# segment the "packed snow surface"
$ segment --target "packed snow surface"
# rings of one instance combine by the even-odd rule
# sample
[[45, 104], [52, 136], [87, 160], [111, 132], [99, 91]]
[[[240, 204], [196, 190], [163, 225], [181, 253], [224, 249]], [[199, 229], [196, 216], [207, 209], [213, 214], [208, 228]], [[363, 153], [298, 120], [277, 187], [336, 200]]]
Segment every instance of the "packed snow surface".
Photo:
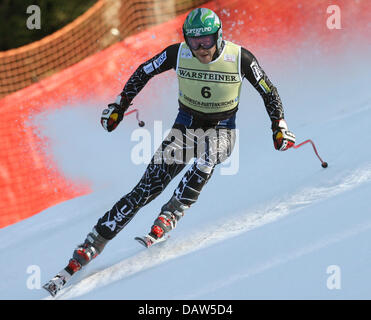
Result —
[[[371, 92], [369, 88], [370, 61], [368, 53], [349, 50], [333, 57], [306, 51], [284, 61], [258, 56], [259, 61], [278, 90], [282, 99], [289, 129], [295, 133], [298, 143], [307, 139], [313, 139], [321, 156], [330, 166], [323, 170], [309, 143], [298, 149], [281, 152], [274, 150], [271, 136], [270, 123], [261, 98], [248, 82], [244, 82], [237, 120], [239, 140], [231, 160], [218, 168], [197, 202], [185, 215], [167, 241], [147, 250], [134, 241], [135, 236], [147, 233], [161, 206], [170, 198], [182, 175], [177, 176], [160, 196], [141, 210], [122, 232], [108, 244], [102, 254], [73, 278], [56, 299], [371, 299], [371, 211], [370, 206], [371, 184]], [[51, 112], [38, 115], [34, 120], [39, 126], [41, 134], [50, 140], [49, 152], [60, 170], [73, 181], [89, 181], [93, 189], [92, 193], [54, 206], [28, 219], [0, 230], [1, 274], [0, 299], [48, 299], [48, 293], [39, 287], [65, 266], [77, 244], [81, 243], [100, 217], [119, 199], [131, 190], [143, 174], [147, 163], [138, 161], [137, 146], [147, 138], [143, 159], [152, 154], [166, 130], [170, 128], [177, 113], [177, 82], [173, 70], [153, 79], [141, 93], [136, 105], [147, 125], [143, 128], [136, 127], [135, 116], [128, 116], [113, 133], [107, 133], [100, 127], [99, 120], [103, 106], [85, 100]]]

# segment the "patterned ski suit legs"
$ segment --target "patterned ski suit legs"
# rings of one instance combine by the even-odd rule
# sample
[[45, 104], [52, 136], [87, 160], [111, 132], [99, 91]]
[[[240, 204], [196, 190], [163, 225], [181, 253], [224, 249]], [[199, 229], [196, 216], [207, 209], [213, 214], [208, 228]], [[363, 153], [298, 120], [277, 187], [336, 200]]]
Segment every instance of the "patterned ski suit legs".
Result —
[[132, 191], [123, 197], [107, 212], [99, 220], [95, 227], [99, 234], [108, 240], [116, 236], [131, 220], [141, 207], [143, 207], [154, 199], [164, 190], [171, 180], [181, 172], [190, 160], [194, 158], [194, 162], [185, 173], [173, 195], [181, 203], [186, 206], [190, 206], [196, 202], [202, 189], [212, 175], [216, 165], [222, 162], [230, 156], [235, 142], [235, 134], [234, 130], [223, 127], [219, 128], [205, 128], [192, 129], [180, 124], [175, 124], [170, 132], [154, 155], [144, 174], [138, 184], [134, 187]]

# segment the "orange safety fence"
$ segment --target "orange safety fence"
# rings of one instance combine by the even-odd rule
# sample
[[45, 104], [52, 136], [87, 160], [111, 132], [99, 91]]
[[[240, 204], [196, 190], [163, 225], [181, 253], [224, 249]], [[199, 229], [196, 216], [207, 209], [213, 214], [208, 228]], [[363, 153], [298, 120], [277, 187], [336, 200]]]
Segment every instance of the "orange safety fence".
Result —
[[[41, 112], [63, 107], [66, 103], [92, 100], [102, 103], [102, 108], [120, 92], [126, 80], [137, 66], [172, 43], [182, 41], [181, 26], [187, 13], [129, 37], [91, 56], [72, 66], [28, 87], [0, 99], [0, 227], [4, 227], [31, 216], [58, 203], [89, 192], [89, 181], [83, 181], [78, 185], [68, 180], [49, 156], [43, 151], [48, 142], [41, 139], [36, 131], [41, 129], [30, 126], [30, 119]], [[348, 34], [348, 40], [357, 36], [367, 40], [369, 35], [364, 27], [369, 21], [370, 4], [368, 0], [353, 2], [342, 0], [336, 1], [342, 10], [342, 30], [329, 30], [326, 26], [326, 8], [333, 3], [321, 0], [306, 1], [296, 0], [284, 2], [280, 0], [242, 1], [234, 0], [217, 0], [202, 5], [217, 11], [223, 22], [223, 31], [225, 39], [234, 41], [257, 53], [268, 52], [274, 57], [290, 53], [294, 58], [296, 46], [309, 41], [319, 43], [330, 52], [336, 55], [336, 50], [342, 50], [344, 34]]]
[[206, 1], [204, 0], [112, 0], [99, 0], [96, 4], [75, 20], [60, 30], [40, 40], [25, 46], [0, 53], [0, 97], [25, 87], [67, 67], [72, 65], [88, 56], [101, 50], [131, 35], [151, 26], [162, 23]]

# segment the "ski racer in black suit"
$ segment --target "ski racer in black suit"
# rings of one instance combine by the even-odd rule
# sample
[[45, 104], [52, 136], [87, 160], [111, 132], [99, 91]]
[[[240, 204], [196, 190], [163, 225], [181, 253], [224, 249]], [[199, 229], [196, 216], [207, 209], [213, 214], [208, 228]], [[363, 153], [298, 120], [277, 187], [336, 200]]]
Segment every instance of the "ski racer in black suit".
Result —
[[[179, 110], [171, 132], [154, 155], [144, 174], [136, 186], [100, 218], [83, 243], [76, 248], [66, 270], [72, 274], [101, 253], [107, 242], [115, 237], [131, 220], [140, 209], [159, 195], [173, 178], [184, 169], [191, 157], [196, 159], [184, 175], [169, 201], [163, 206], [160, 213], [154, 222], [148, 235], [138, 239], [147, 247], [166, 239], [166, 233], [173, 229], [189, 207], [197, 201], [202, 189], [212, 176], [215, 167], [229, 156], [233, 149], [235, 136], [234, 132], [236, 115], [239, 105], [239, 99], [242, 80], [246, 78], [262, 97], [266, 109], [272, 123], [274, 148], [283, 152], [295, 144], [295, 137], [288, 129], [285, 121], [282, 103], [276, 88], [269, 79], [252, 53], [246, 49], [231, 42], [223, 40], [221, 20], [212, 10], [199, 8], [192, 11], [187, 17], [183, 26], [185, 42], [171, 45], [155, 56], [139, 66], [129, 79], [115, 102], [102, 112], [101, 125], [110, 133], [122, 120], [131, 103], [148, 81], [156, 75], [172, 69], [176, 71], [179, 83]], [[181, 151], [180, 159], [174, 159], [174, 153]], [[188, 157], [183, 154], [192, 155]]]

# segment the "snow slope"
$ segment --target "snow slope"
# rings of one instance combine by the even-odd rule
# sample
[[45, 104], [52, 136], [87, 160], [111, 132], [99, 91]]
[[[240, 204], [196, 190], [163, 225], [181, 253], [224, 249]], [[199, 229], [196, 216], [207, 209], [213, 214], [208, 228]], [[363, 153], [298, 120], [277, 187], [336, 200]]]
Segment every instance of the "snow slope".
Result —
[[[258, 54], [259, 61], [278, 88], [284, 104], [287, 122], [299, 142], [309, 138], [315, 142], [322, 158], [330, 164], [323, 170], [309, 145], [282, 153], [273, 149], [269, 120], [260, 97], [248, 83], [244, 83], [240, 109], [238, 113], [239, 145], [234, 154], [239, 161], [237, 175], [223, 175], [219, 169], [203, 191], [198, 201], [173, 231], [169, 241], [145, 251], [132, 238], [148, 231], [162, 204], [169, 199], [180, 178], [175, 179], [164, 193], [140, 211], [130, 224], [107, 246], [103, 254], [73, 278], [70, 285], [60, 293], [59, 299], [371, 299], [371, 211], [369, 201], [371, 190], [371, 151], [370, 146], [371, 94], [369, 88], [370, 50], [358, 50], [354, 46], [333, 57], [301, 48], [297, 50], [294, 63], [290, 57], [280, 63]], [[40, 115], [36, 118], [41, 133], [50, 139], [52, 155], [61, 169], [70, 179], [90, 181], [94, 189], [93, 193], [54, 206], [28, 219], [0, 230], [1, 274], [0, 299], [45, 299], [48, 295], [41, 289], [29, 289], [39, 284], [30, 280], [40, 270], [41, 285], [65, 266], [76, 244], [82, 241], [101, 215], [134, 186], [143, 173], [146, 164], [135, 165], [131, 158], [132, 149], [139, 143], [132, 139], [132, 133], [140, 133], [133, 118], [127, 118], [114, 133], [108, 134], [100, 127], [98, 121], [102, 107], [90, 101], [83, 101], [78, 104]], [[171, 126], [177, 112], [175, 75], [171, 72], [152, 80], [144, 90], [137, 106], [155, 93], [162, 98], [152, 102], [156, 114], [142, 114], [153, 150], [154, 121], [162, 120], [163, 132]], [[338, 289], [328, 289], [331, 266], [338, 266], [340, 285]]]

